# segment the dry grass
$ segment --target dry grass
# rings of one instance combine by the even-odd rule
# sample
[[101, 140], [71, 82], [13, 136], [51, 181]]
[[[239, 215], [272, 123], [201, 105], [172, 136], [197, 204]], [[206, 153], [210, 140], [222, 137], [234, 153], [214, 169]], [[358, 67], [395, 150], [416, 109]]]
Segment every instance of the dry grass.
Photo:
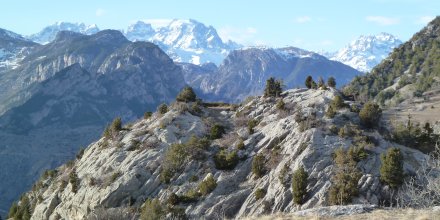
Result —
[[344, 216], [332, 217], [314, 215], [304, 216], [300, 216], [284, 214], [277, 214], [268, 216], [254, 217], [250, 217], [244, 219], [246, 220], [252, 220], [256, 219], [261, 220], [440, 220], [440, 211], [426, 210], [404, 209], [399, 209], [387, 210], [379, 209], [368, 213], [349, 215]]

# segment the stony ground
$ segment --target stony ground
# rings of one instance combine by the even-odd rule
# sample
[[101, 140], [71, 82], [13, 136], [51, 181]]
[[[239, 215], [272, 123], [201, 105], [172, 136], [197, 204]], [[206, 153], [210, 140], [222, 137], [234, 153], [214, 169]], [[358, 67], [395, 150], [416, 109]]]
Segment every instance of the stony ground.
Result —
[[[301, 215], [297, 213], [293, 214], [286, 214], [272, 215], [257, 217], [250, 217], [246, 219], [271, 220], [440, 220], [440, 208], [439, 206], [429, 209], [376, 209], [368, 211], [366, 210], [362, 213], [352, 213], [348, 212], [342, 215], [334, 215], [335, 213], [328, 212], [327, 215], [319, 212], [314, 211], [306, 212], [306, 215]], [[345, 207], [339, 207], [341, 212]], [[331, 208], [325, 208], [327, 211]]]

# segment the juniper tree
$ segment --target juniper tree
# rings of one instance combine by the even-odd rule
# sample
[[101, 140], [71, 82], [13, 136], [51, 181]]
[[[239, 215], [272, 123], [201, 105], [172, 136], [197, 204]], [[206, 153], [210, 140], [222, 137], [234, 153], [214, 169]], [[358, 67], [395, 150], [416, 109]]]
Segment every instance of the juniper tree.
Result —
[[312, 76], [309, 75], [309, 77], [308, 75], [305, 81], [305, 86], [309, 89], [313, 88], [314, 81], [313, 80]]
[[371, 102], [366, 103], [360, 111], [359, 114], [360, 120], [363, 125], [369, 128], [371, 128], [377, 126], [381, 117], [382, 113], [382, 111], [378, 105], [370, 101]]
[[334, 77], [329, 77], [327, 81], [327, 85], [332, 88], [335, 88], [336, 86], [336, 81]]
[[197, 97], [196, 96], [195, 92], [193, 91], [192, 87], [188, 86], [185, 86], [178, 95], [177, 94], [176, 100], [180, 102], [195, 102]]
[[403, 158], [401, 154], [400, 149], [396, 148], [389, 148], [386, 153], [382, 154], [381, 155], [380, 179], [392, 188], [396, 188], [402, 184], [403, 180]]
[[293, 199], [296, 204], [301, 204], [303, 203], [307, 193], [307, 191], [308, 173], [305, 171], [303, 166], [302, 166], [296, 170], [293, 174], [292, 181], [292, 187]]

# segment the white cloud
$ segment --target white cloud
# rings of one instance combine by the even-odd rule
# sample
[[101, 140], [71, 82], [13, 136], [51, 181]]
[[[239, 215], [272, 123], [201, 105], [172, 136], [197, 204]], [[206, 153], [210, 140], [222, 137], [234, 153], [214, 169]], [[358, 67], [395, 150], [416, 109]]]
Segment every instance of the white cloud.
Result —
[[104, 15], [106, 11], [104, 9], [100, 8], [98, 8], [95, 13], [97, 17], [100, 17]]
[[241, 44], [248, 45], [259, 45], [263, 43], [261, 40], [257, 40], [256, 37], [258, 31], [255, 27], [239, 28], [230, 26], [226, 26], [218, 29], [218, 33], [224, 42], [225, 41], [231, 40]]
[[312, 20], [311, 17], [307, 16], [303, 16], [295, 18], [294, 22], [295, 21], [297, 23], [306, 23], [311, 21]]
[[158, 28], [168, 26], [171, 22], [174, 19], [143, 19], [142, 21], [146, 23], [147, 23], [151, 24], [154, 28]]
[[427, 24], [435, 18], [435, 16], [422, 16], [418, 18], [415, 23], [417, 24], [421, 24], [425, 25]]
[[368, 21], [376, 23], [380, 25], [385, 26], [397, 24], [401, 21], [397, 18], [394, 18], [382, 16], [367, 16], [366, 19]]

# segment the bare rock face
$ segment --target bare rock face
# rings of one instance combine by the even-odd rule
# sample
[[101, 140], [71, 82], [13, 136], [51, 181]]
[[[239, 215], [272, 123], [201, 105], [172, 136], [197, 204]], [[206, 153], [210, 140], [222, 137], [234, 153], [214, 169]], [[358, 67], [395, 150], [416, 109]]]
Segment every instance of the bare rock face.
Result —
[[[200, 193], [193, 201], [181, 200], [173, 205], [182, 209], [188, 218], [195, 219], [203, 217], [207, 219], [228, 218], [238, 218], [283, 212], [288, 213], [329, 205], [328, 195], [334, 173], [333, 152], [339, 148], [348, 148], [356, 141], [351, 137], [339, 137], [330, 131], [331, 126], [341, 127], [348, 124], [357, 125], [358, 121], [357, 114], [341, 108], [333, 119], [327, 118], [325, 112], [330, 101], [339, 93], [335, 90], [317, 90], [295, 89], [286, 91], [281, 99], [258, 97], [240, 105], [235, 111], [201, 107], [201, 111], [196, 112], [191, 109], [192, 103], [175, 103], [170, 107], [170, 111], [164, 114], [155, 113], [152, 117], [138, 121], [122, 130], [112, 139], [104, 137], [93, 143], [87, 148], [81, 158], [59, 168], [57, 174], [52, 177], [41, 180], [44, 186], [27, 194], [31, 198], [41, 197], [32, 214], [32, 219], [83, 219], [98, 209], [111, 209], [129, 207], [142, 207], [146, 198], [158, 198], [164, 205], [169, 203], [170, 194], [174, 193], [181, 199], [191, 191]], [[368, 156], [356, 164], [362, 175], [358, 183], [359, 194], [352, 203], [378, 205], [382, 198], [384, 187], [379, 180], [380, 154], [392, 146], [400, 148], [404, 158], [404, 169], [406, 173], [414, 172], [426, 156], [420, 152], [385, 140], [377, 130], [363, 130], [358, 126], [361, 133], [375, 139], [375, 146], [369, 146], [366, 150]], [[200, 138], [209, 134], [211, 127], [215, 124], [223, 125], [227, 132], [219, 139], [213, 140], [197, 154], [193, 151], [188, 153], [201, 156], [197, 157], [186, 156], [180, 168], [175, 170], [168, 183], [161, 181], [161, 174], [171, 161], [166, 157], [176, 143], [186, 143], [194, 136]], [[293, 204], [291, 184], [291, 173], [302, 165], [309, 174], [306, 199], [303, 205]], [[215, 164], [214, 155], [221, 149], [237, 153], [237, 164], [232, 170], [219, 170]], [[259, 179], [252, 173], [252, 162], [257, 154], [264, 155], [264, 173]], [[215, 188], [202, 195], [200, 186], [212, 178], [217, 182]], [[77, 191], [72, 190], [74, 185], [69, 179], [72, 172], [77, 172]], [[348, 211], [357, 213], [371, 206], [354, 206]], [[283, 99], [285, 106], [284, 110], [276, 109], [276, 100]], [[247, 128], [249, 120], [256, 120], [256, 126], [252, 129]], [[257, 198], [256, 193], [261, 188], [266, 194]], [[340, 212], [340, 210], [324, 209], [319, 212]], [[245, 148], [235, 148], [242, 139]]]

